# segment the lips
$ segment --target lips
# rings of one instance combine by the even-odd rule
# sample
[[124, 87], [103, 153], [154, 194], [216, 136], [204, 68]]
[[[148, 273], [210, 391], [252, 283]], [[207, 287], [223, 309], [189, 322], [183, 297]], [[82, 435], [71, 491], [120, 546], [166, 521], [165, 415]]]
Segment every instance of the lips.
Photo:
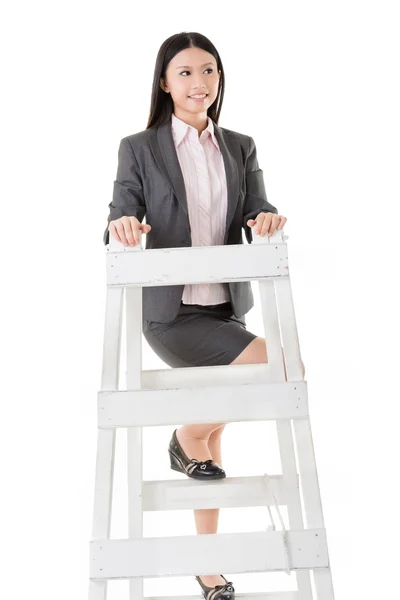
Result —
[[204, 94], [206, 95], [201, 95], [201, 97], [197, 98], [193, 96], [198, 96], [196, 95], [192, 96], [188, 96], [189, 98], [196, 99], [202, 99], [203, 96], [207, 97], [209, 94]]

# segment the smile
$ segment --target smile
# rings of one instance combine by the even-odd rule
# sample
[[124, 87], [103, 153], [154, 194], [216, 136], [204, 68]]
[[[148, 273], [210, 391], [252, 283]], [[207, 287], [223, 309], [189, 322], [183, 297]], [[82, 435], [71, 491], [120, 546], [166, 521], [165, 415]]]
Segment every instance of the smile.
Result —
[[195, 101], [200, 102], [204, 100], [208, 97], [208, 94], [203, 95], [187, 96], [191, 99]]

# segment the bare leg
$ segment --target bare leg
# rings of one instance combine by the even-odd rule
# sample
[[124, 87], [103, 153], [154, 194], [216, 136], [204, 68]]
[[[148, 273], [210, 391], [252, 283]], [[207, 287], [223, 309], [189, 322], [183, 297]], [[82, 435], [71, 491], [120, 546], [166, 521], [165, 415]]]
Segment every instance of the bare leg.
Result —
[[[178, 440], [181, 444], [181, 439], [183, 440], [182, 447], [189, 458], [194, 457], [200, 460], [206, 460], [211, 458], [222, 467], [221, 446], [221, 437], [225, 424], [221, 423], [219, 424], [212, 424], [188, 425], [184, 426], [177, 431]], [[268, 361], [265, 339], [257, 336], [231, 364], [248, 364], [263, 363]], [[194, 510], [194, 514], [197, 532], [198, 534], [211, 533], [217, 533], [219, 514], [219, 508], [214, 509], [198, 509]], [[201, 574], [201, 578], [204, 584], [210, 587], [226, 583], [219, 575], [205, 575]], [[305, 368], [302, 361], [303, 371], [303, 378], [305, 373]], [[182, 436], [178, 434], [183, 429]], [[185, 448], [190, 450], [188, 454]]]
[[[194, 509], [194, 515], [197, 532], [198, 534], [207, 533], [217, 533], [219, 514], [219, 508], [213, 509]], [[221, 436], [225, 426], [225, 424], [219, 424], [221, 425], [212, 431], [208, 438], [208, 449], [213, 460], [221, 466], [222, 466], [221, 446]], [[201, 574], [201, 579], [204, 584], [211, 587], [218, 585], [223, 585], [225, 582], [223, 578], [219, 575], [205, 575]]]
[[214, 430], [220, 427], [224, 423], [199, 423], [201, 424], [188, 425], [184, 425], [178, 428], [176, 433], [178, 441], [186, 455], [190, 458], [195, 458], [201, 461], [204, 461], [212, 458], [208, 445], [208, 441], [210, 436]]
[[[256, 337], [242, 352], [231, 364], [256, 364], [261, 363], [268, 362], [268, 358], [265, 339], [261, 337]], [[302, 365], [303, 373], [303, 378], [305, 374], [305, 367], [303, 361], [301, 361]], [[285, 378], [287, 378], [286, 371], [285, 363], [284, 362], [285, 374]], [[282, 349], [282, 355], [283, 353], [283, 347]]]

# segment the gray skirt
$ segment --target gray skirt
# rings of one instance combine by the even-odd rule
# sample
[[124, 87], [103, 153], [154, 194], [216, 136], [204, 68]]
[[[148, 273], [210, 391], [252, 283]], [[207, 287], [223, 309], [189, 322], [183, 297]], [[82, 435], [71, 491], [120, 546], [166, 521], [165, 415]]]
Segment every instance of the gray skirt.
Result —
[[184, 367], [226, 365], [230, 364], [257, 336], [247, 330], [244, 316], [240, 318], [234, 317], [231, 303], [227, 302], [222, 304], [206, 306], [198, 305], [187, 305], [182, 303], [178, 315], [173, 321], [166, 323], [143, 320], [143, 334], [146, 340], [155, 353], [167, 364], [172, 367]]

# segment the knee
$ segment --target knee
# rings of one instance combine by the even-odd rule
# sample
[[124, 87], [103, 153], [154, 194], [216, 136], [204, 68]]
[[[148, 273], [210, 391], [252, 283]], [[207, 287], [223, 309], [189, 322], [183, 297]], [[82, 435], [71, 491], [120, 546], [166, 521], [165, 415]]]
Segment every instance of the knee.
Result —
[[[268, 363], [268, 358], [267, 347], [265, 338], [261, 337], [256, 337], [246, 348], [232, 364], [255, 363]], [[285, 375], [285, 379], [287, 379], [285, 360], [284, 353], [282, 345], [281, 348]], [[301, 360], [303, 374], [303, 378], [305, 374], [305, 367], [303, 361]]]

